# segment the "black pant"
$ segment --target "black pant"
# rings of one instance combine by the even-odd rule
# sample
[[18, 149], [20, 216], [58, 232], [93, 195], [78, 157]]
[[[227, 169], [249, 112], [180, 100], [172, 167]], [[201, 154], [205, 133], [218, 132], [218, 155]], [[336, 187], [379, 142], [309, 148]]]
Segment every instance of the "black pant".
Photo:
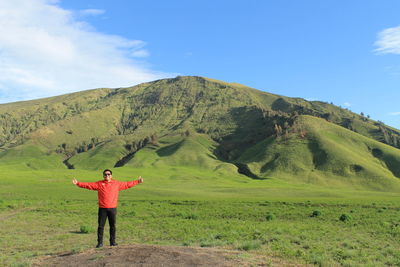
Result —
[[98, 232], [97, 230], [98, 237], [98, 243], [103, 243], [103, 236], [104, 228], [107, 217], [108, 217], [109, 224], [110, 228], [110, 244], [114, 244], [115, 243], [116, 231], [116, 222], [117, 208], [99, 208], [98, 213]]

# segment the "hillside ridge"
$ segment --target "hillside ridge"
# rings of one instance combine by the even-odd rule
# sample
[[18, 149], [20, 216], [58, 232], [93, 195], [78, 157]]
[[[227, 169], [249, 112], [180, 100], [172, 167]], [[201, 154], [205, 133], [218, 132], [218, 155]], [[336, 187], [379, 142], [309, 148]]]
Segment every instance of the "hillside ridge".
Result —
[[[226, 175], [241, 174], [253, 179], [267, 179], [275, 177], [293, 182], [346, 185], [353, 184], [357, 187], [365, 187], [380, 190], [397, 187], [399, 172], [395, 164], [400, 163], [400, 131], [332, 104], [277, 95], [234, 83], [229, 83], [199, 76], [180, 76], [170, 79], [162, 79], [130, 87], [113, 89], [101, 88], [42, 99], [0, 105], [0, 163], [29, 169], [52, 168], [66, 168], [95, 169], [105, 167], [145, 167], [167, 168], [171, 166], [209, 169]], [[381, 155], [375, 157], [371, 151]], [[366, 183], [363, 177], [369, 177]]]

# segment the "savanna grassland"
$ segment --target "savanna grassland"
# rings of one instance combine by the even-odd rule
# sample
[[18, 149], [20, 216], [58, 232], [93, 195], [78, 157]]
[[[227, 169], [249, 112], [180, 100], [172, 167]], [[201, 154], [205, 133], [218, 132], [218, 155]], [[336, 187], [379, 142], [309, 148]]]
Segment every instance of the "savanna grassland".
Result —
[[[120, 193], [117, 237], [120, 244], [136, 243], [212, 247], [217, 247], [241, 250], [246, 257], [252, 257], [248, 253], [281, 257], [292, 262], [313, 264], [321, 266], [398, 266], [400, 262], [400, 197], [395, 193], [337, 190], [309, 185], [292, 185], [275, 179], [255, 180], [243, 177], [219, 177], [211, 172], [197, 170], [198, 179], [186, 179], [185, 175], [193, 174], [194, 170], [182, 168], [180, 176], [162, 179], [177, 170], [160, 170], [116, 168], [114, 174], [115, 179], [128, 180], [141, 175], [145, 178], [145, 183]], [[1, 266], [29, 266], [33, 259], [40, 256], [65, 252], [77, 253], [94, 246], [96, 242], [97, 212], [97, 192], [78, 188], [70, 183], [73, 176], [83, 181], [97, 181], [102, 172], [74, 170], [60, 170], [27, 172], [2, 169], [2, 173], [8, 178], [3, 180], [0, 192], [0, 230]]]
[[96, 240], [97, 214], [97, 193], [72, 186], [72, 178], [87, 182], [100, 180], [102, 169], [112, 168], [115, 179], [126, 181], [142, 176], [146, 182], [120, 194], [117, 238], [120, 244], [136, 243], [227, 248], [242, 251], [245, 258], [255, 254], [281, 258], [294, 263], [324, 266], [400, 266], [400, 131], [365, 116], [329, 103], [275, 95], [242, 85], [200, 77], [176, 77], [125, 88], [91, 90], [48, 98], [0, 105], [0, 266], [29, 266], [35, 258], [50, 254], [75, 253], [94, 247]]

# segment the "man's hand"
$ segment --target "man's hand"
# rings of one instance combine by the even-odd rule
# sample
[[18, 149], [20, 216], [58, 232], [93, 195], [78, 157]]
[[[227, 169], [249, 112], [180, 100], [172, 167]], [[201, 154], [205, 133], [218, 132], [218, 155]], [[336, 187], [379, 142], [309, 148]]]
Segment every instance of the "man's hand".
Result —
[[78, 181], [74, 178], [72, 181], [73, 184], [76, 185], [77, 185]]
[[143, 183], [143, 179], [140, 175], [138, 179], [139, 183]]

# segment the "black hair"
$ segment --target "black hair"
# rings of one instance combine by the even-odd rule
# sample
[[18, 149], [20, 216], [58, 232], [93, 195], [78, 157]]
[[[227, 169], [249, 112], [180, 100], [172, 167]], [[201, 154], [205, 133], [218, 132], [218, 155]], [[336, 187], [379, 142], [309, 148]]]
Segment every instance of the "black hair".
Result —
[[105, 169], [103, 172], [103, 177], [106, 171], [109, 171], [111, 174], [112, 176], [112, 171], [108, 169]]

